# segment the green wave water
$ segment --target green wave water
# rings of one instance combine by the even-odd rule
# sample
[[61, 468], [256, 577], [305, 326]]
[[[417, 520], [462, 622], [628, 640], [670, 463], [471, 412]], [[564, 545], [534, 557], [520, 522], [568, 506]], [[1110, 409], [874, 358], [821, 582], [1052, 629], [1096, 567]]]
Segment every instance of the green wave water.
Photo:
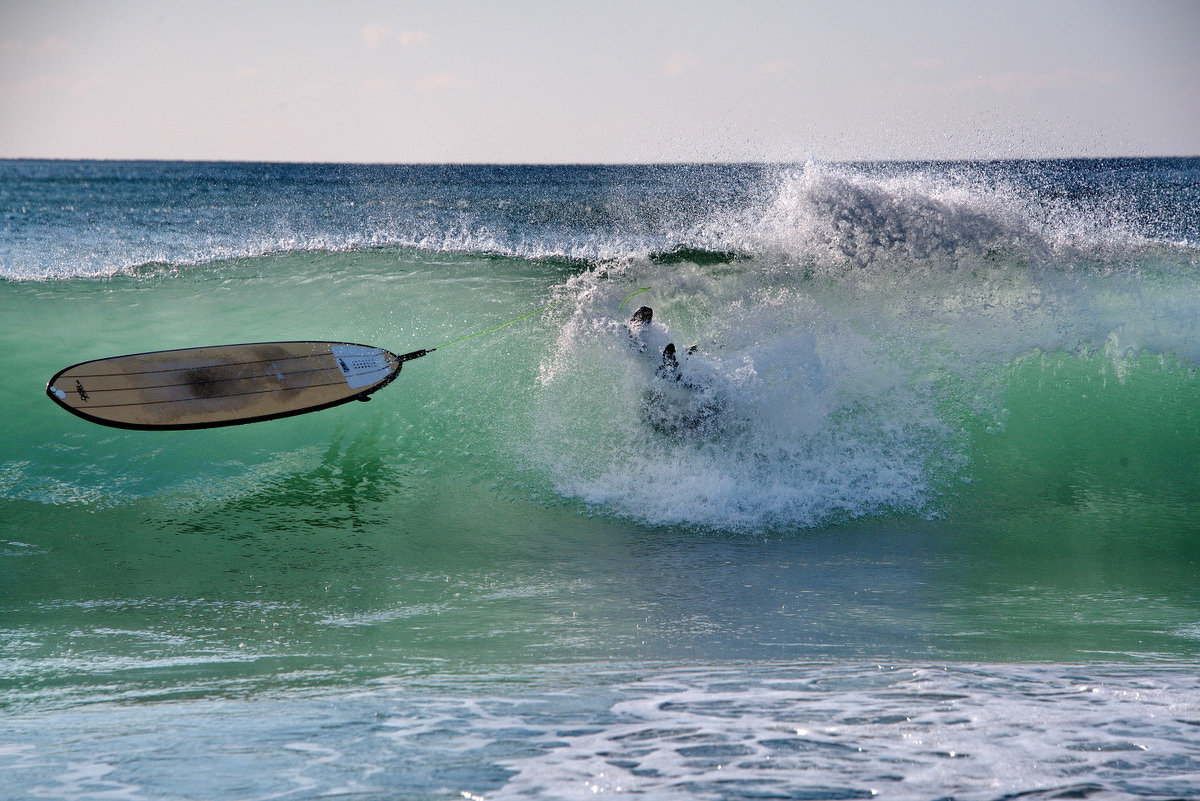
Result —
[[[196, 665], [223, 673], [326, 670], [379, 673], [413, 661], [500, 663], [584, 658], [806, 656], [893, 657], [913, 651], [940, 659], [1188, 658], [1196, 649], [1196, 419], [1195, 370], [1172, 356], [1029, 353], [970, 375], [940, 374], [918, 393], [886, 380], [869, 408], [861, 397], [816, 419], [815, 439], [892, 457], [891, 446], [916, 463], [858, 465], [861, 453], [805, 451], [807, 440], [780, 444], [772, 413], [747, 420], [751, 427], [698, 443], [662, 438], [638, 422], [638, 388], [619, 374], [620, 349], [583, 355], [585, 379], [565, 390], [539, 373], [579, 312], [555, 311], [433, 354], [370, 402], [268, 424], [192, 432], [124, 432], [85, 424], [59, 410], [41, 394], [45, 377], [64, 362], [144, 348], [272, 338], [341, 338], [403, 349], [443, 342], [544, 301], [578, 268], [518, 260], [381, 250], [264, 257], [142, 278], [11, 286], [5, 296], [5, 350], [14, 356], [8, 402], [17, 421], [0, 439], [9, 630], [19, 643], [43, 621], [62, 636], [11, 650], [9, 682], [109, 671], [113, 666]], [[825, 478], [801, 498], [754, 517], [775, 496], [760, 486], [808, 474]], [[658, 523], [699, 492], [712, 493], [690, 519]], [[937, 424], [885, 417], [914, 410], [940, 414]], [[161, 635], [144, 625], [148, 609], [163, 620]], [[753, 469], [755, 482], [738, 483], [729, 473]], [[763, 426], [778, 450], [761, 447]]]

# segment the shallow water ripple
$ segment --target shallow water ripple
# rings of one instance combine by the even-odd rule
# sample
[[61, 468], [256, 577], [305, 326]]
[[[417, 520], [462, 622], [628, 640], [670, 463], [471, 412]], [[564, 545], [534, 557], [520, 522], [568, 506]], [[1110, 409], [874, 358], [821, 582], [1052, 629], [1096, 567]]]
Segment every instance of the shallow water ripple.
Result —
[[1157, 666], [1010, 666], [892, 667], [833, 665], [670, 668], [592, 664], [503, 672], [398, 677], [353, 691], [300, 691], [235, 698], [82, 706], [0, 724], [0, 783], [9, 798], [236, 799], [570, 799], [601, 796], [665, 799], [956, 799], [985, 801], [1014, 798], [1194, 798], [1200, 795], [1200, 680], [1193, 669]]
[[1085, 680], [1066, 667], [863, 668], [823, 667], [772, 671], [680, 671], [613, 687], [620, 698], [588, 727], [553, 732], [562, 741], [538, 756], [505, 761], [516, 773], [495, 796], [506, 798], [582, 798], [602, 793], [667, 798], [898, 798], [994, 799], [1011, 797], [1168, 796], [1193, 797], [1200, 792], [1200, 681], [1182, 672], [1151, 672], [1148, 678], [1129, 668], [1088, 672]]

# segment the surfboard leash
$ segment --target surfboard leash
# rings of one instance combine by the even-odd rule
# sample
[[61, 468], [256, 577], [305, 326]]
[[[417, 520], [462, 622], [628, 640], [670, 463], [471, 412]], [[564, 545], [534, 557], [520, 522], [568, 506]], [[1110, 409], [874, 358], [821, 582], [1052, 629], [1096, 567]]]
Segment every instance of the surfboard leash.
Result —
[[[562, 299], [546, 305], [489, 329], [457, 338], [436, 347], [418, 350], [398, 357], [401, 363], [408, 360], [419, 358], [435, 351], [466, 340], [492, 333], [514, 323], [530, 318], [561, 304], [567, 299]], [[630, 299], [652, 289], [648, 286], [639, 289], [627, 296], [618, 307], [619, 313]]]

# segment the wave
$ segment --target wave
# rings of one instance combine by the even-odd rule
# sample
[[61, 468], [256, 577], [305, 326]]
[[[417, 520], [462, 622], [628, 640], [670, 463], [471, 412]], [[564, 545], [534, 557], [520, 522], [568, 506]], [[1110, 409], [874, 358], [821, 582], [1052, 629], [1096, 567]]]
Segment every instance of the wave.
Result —
[[[545, 181], [516, 190], [481, 184], [458, 199], [437, 196], [413, 217], [414, 199], [360, 216], [347, 205], [328, 225], [346, 223], [340, 239], [300, 233], [291, 238], [248, 239], [241, 247], [330, 250], [337, 258], [273, 258], [213, 267], [219, 275], [254, 275], [235, 291], [285, 293], [293, 306], [352, 314], [355, 341], [371, 341], [378, 320], [408, 320], [434, 342], [484, 327], [469, 319], [556, 302], [541, 323], [507, 328], [522, 344], [493, 357], [537, 369], [515, 392], [467, 372], [452, 375], [459, 394], [481, 399], [478, 410], [460, 399], [457, 414], [507, 442], [467, 446], [464, 435], [414, 444], [428, 453], [496, 451], [523, 463], [521, 482], [533, 474], [556, 492], [594, 510], [652, 524], [748, 530], [818, 526], [865, 516], [901, 514], [934, 517], [1040, 499], [1045, 508], [1142, 504], [1147, 515], [1192, 506], [1167, 471], [1189, 473], [1171, 443], [1191, 443], [1193, 366], [1200, 361], [1200, 253], [1180, 226], [1158, 225], [1119, 192], [1049, 194], [1020, 170], [965, 165], [848, 167], [813, 165], [678, 175], [655, 204], [622, 190], [552, 191]], [[181, 298], [210, 316], [188, 330], [222, 329], [238, 311], [186, 288], [173, 295], [169, 278], [155, 301], [172, 320]], [[629, 315], [641, 303], [654, 308], [653, 343], [631, 353]], [[75, 499], [9, 476], [5, 495]], [[268, 340], [295, 321], [254, 313], [255, 335]], [[664, 370], [666, 342], [677, 346], [678, 373]], [[465, 269], [480, 292], [465, 300], [458, 282]], [[244, 308], [278, 308], [277, 298], [247, 298]], [[167, 258], [144, 270], [156, 274], [185, 268]], [[1039, 475], [1037, 487], [1011, 477]], [[1091, 420], [1097, 437], [1075, 423]], [[413, 273], [398, 285], [379, 281]], [[1166, 436], [1140, 424], [1159, 422]], [[412, 248], [398, 259], [387, 248]]]
[[801, 260], [819, 269], [855, 268], [958, 269], [975, 267], [995, 254], [1037, 262], [1055, 258], [1122, 253], [1149, 243], [1113, 210], [1106, 219], [1076, 213], [1038, 199], [1002, 178], [959, 171], [943, 174], [923, 172], [881, 177], [813, 165], [783, 174], [769, 204], [705, 223], [701, 230], [709, 240], [744, 251]]

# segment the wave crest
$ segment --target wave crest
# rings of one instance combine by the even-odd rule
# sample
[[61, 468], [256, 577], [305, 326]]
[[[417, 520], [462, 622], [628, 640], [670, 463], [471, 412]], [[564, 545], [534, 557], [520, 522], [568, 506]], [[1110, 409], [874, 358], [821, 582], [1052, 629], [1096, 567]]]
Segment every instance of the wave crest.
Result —
[[711, 249], [747, 253], [801, 265], [821, 275], [847, 271], [937, 271], [979, 268], [1001, 257], [1041, 264], [1127, 257], [1131, 250], [1152, 244], [1117, 206], [1077, 208], [1040, 197], [1014, 182], [964, 167], [942, 170], [870, 170], [810, 163], [802, 168], [782, 171], [769, 197], [760, 204], [710, 219], [699, 225], [696, 239]]

